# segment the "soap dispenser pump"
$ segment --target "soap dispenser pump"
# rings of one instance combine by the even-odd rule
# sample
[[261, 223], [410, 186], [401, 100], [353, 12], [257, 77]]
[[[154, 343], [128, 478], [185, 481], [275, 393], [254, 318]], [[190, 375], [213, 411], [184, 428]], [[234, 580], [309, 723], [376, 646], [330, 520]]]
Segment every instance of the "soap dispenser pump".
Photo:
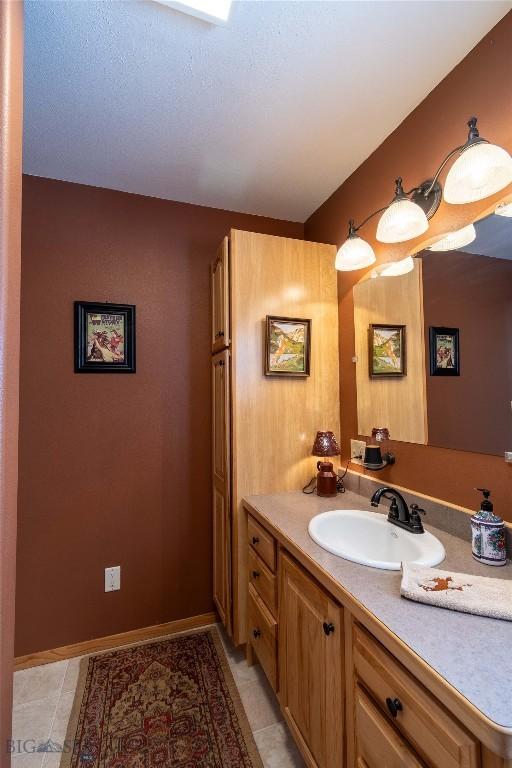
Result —
[[506, 564], [506, 550], [505, 527], [503, 519], [493, 513], [493, 505], [489, 498], [491, 492], [484, 488], [477, 488], [483, 495], [480, 510], [471, 517], [472, 539], [472, 553], [474, 558], [481, 563], [494, 566], [501, 566]]

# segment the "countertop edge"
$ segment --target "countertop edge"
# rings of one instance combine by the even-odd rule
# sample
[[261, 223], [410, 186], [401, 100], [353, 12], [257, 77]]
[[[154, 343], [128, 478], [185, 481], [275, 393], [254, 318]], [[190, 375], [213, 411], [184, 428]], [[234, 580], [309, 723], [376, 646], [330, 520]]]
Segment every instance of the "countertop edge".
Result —
[[241, 501], [245, 510], [254, 516], [295, 558], [328, 591], [362, 624], [439, 700], [459, 719], [465, 724], [470, 718], [474, 732], [487, 748], [507, 759], [512, 758], [512, 727], [507, 727], [493, 721], [397, 635], [393, 631], [336, 579], [326, 571], [254, 504], [254, 500], [250, 501], [246, 497]]

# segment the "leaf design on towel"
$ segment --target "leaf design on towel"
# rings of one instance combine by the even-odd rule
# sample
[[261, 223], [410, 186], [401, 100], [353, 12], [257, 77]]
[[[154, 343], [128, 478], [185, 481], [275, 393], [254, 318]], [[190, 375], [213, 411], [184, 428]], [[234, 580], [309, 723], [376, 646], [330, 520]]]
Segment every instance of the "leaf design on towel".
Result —
[[458, 586], [449, 584], [454, 581], [451, 576], [445, 577], [447, 578], [436, 577], [429, 579], [427, 583], [418, 585], [426, 592], [435, 592], [452, 590], [463, 591], [465, 587], [471, 587], [471, 584], [465, 584]]

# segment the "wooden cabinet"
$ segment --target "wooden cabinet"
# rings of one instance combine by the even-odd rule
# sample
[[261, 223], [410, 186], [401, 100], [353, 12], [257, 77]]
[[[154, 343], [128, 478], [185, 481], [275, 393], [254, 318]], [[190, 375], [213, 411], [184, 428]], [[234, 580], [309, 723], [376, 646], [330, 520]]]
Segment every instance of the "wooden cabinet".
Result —
[[[336, 250], [334, 246], [269, 235], [231, 230], [218, 249], [211, 268], [211, 300], [212, 304], [211, 347], [214, 355], [226, 348], [230, 351], [231, 377], [230, 393], [231, 467], [229, 508], [231, 516], [229, 529], [231, 554], [230, 590], [232, 597], [232, 613], [229, 631], [236, 646], [246, 643], [248, 622], [248, 544], [247, 518], [241, 501], [249, 495], [302, 488], [310, 479], [312, 463], [310, 450], [319, 423], [327, 423], [336, 434], [339, 430], [338, 300], [336, 271], [332, 268]], [[311, 375], [302, 383], [290, 379], [277, 382], [263, 375], [264, 322], [266, 313], [286, 316], [311, 318], [314, 327], [322, 329], [311, 349]], [[255, 548], [263, 560], [275, 573], [275, 548], [269, 551], [264, 540]], [[275, 456], [284, 457], [286, 471], [276, 471]], [[216, 446], [224, 439], [216, 434], [222, 420], [217, 419], [213, 439]], [[215, 453], [220, 457], [223, 451], [220, 445]], [[300, 413], [300, 430], [296, 419]], [[218, 479], [214, 486], [219, 493]], [[297, 295], [297, 280], [301, 289]]]
[[[370, 761], [371, 749], [366, 746], [386, 734], [385, 739], [393, 756], [389, 761], [389, 767], [427, 765], [431, 768], [480, 768], [480, 743], [368, 632], [358, 624], [354, 622], [352, 632], [353, 682], [348, 698], [353, 698], [354, 724], [352, 735], [355, 741], [355, 766], [359, 766], [359, 759], [363, 759], [369, 768], [378, 768], [387, 762]], [[405, 756], [402, 762], [397, 762], [400, 755]]]
[[229, 350], [225, 350], [212, 357], [212, 376], [213, 464], [213, 599], [220, 618], [229, 633], [231, 629], [231, 524], [230, 501], [230, 357]]
[[424, 768], [424, 764], [420, 762], [418, 758], [397, 731], [385, 718], [362, 688], [357, 685], [354, 692], [354, 728], [355, 750], [355, 768], [411, 768]]
[[257, 657], [273, 689], [277, 690], [277, 622], [251, 585], [249, 586], [248, 617], [249, 622], [248, 643]]
[[278, 631], [276, 617], [277, 597], [275, 569], [277, 545], [275, 539], [250, 515], [247, 522], [248, 536], [247, 576], [248, 584], [248, 625], [246, 651], [248, 664], [252, 664], [255, 656], [260, 663], [272, 687], [276, 692], [278, 687], [277, 672], [277, 639]]
[[220, 246], [211, 268], [212, 314], [212, 351], [215, 352], [229, 346], [230, 342], [230, 318], [229, 295], [229, 238], [225, 237]]
[[299, 566], [286, 553], [280, 556], [279, 631], [278, 655], [280, 700], [284, 715], [309, 765], [320, 768], [340, 768], [343, 764], [343, 612], [341, 607]]

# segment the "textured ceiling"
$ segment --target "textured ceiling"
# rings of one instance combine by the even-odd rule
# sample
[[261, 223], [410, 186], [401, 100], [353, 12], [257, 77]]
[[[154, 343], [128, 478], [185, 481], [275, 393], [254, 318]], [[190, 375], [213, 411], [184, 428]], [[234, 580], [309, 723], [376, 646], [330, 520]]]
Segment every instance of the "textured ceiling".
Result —
[[[27, 1], [26, 12], [24, 172], [158, 197], [301, 221], [305, 220], [381, 142], [512, 6], [511, 2], [333, 2], [255, 1], [235, 2], [227, 26], [214, 26], [154, 2]], [[431, 50], [435, 55], [416, 55]]]

